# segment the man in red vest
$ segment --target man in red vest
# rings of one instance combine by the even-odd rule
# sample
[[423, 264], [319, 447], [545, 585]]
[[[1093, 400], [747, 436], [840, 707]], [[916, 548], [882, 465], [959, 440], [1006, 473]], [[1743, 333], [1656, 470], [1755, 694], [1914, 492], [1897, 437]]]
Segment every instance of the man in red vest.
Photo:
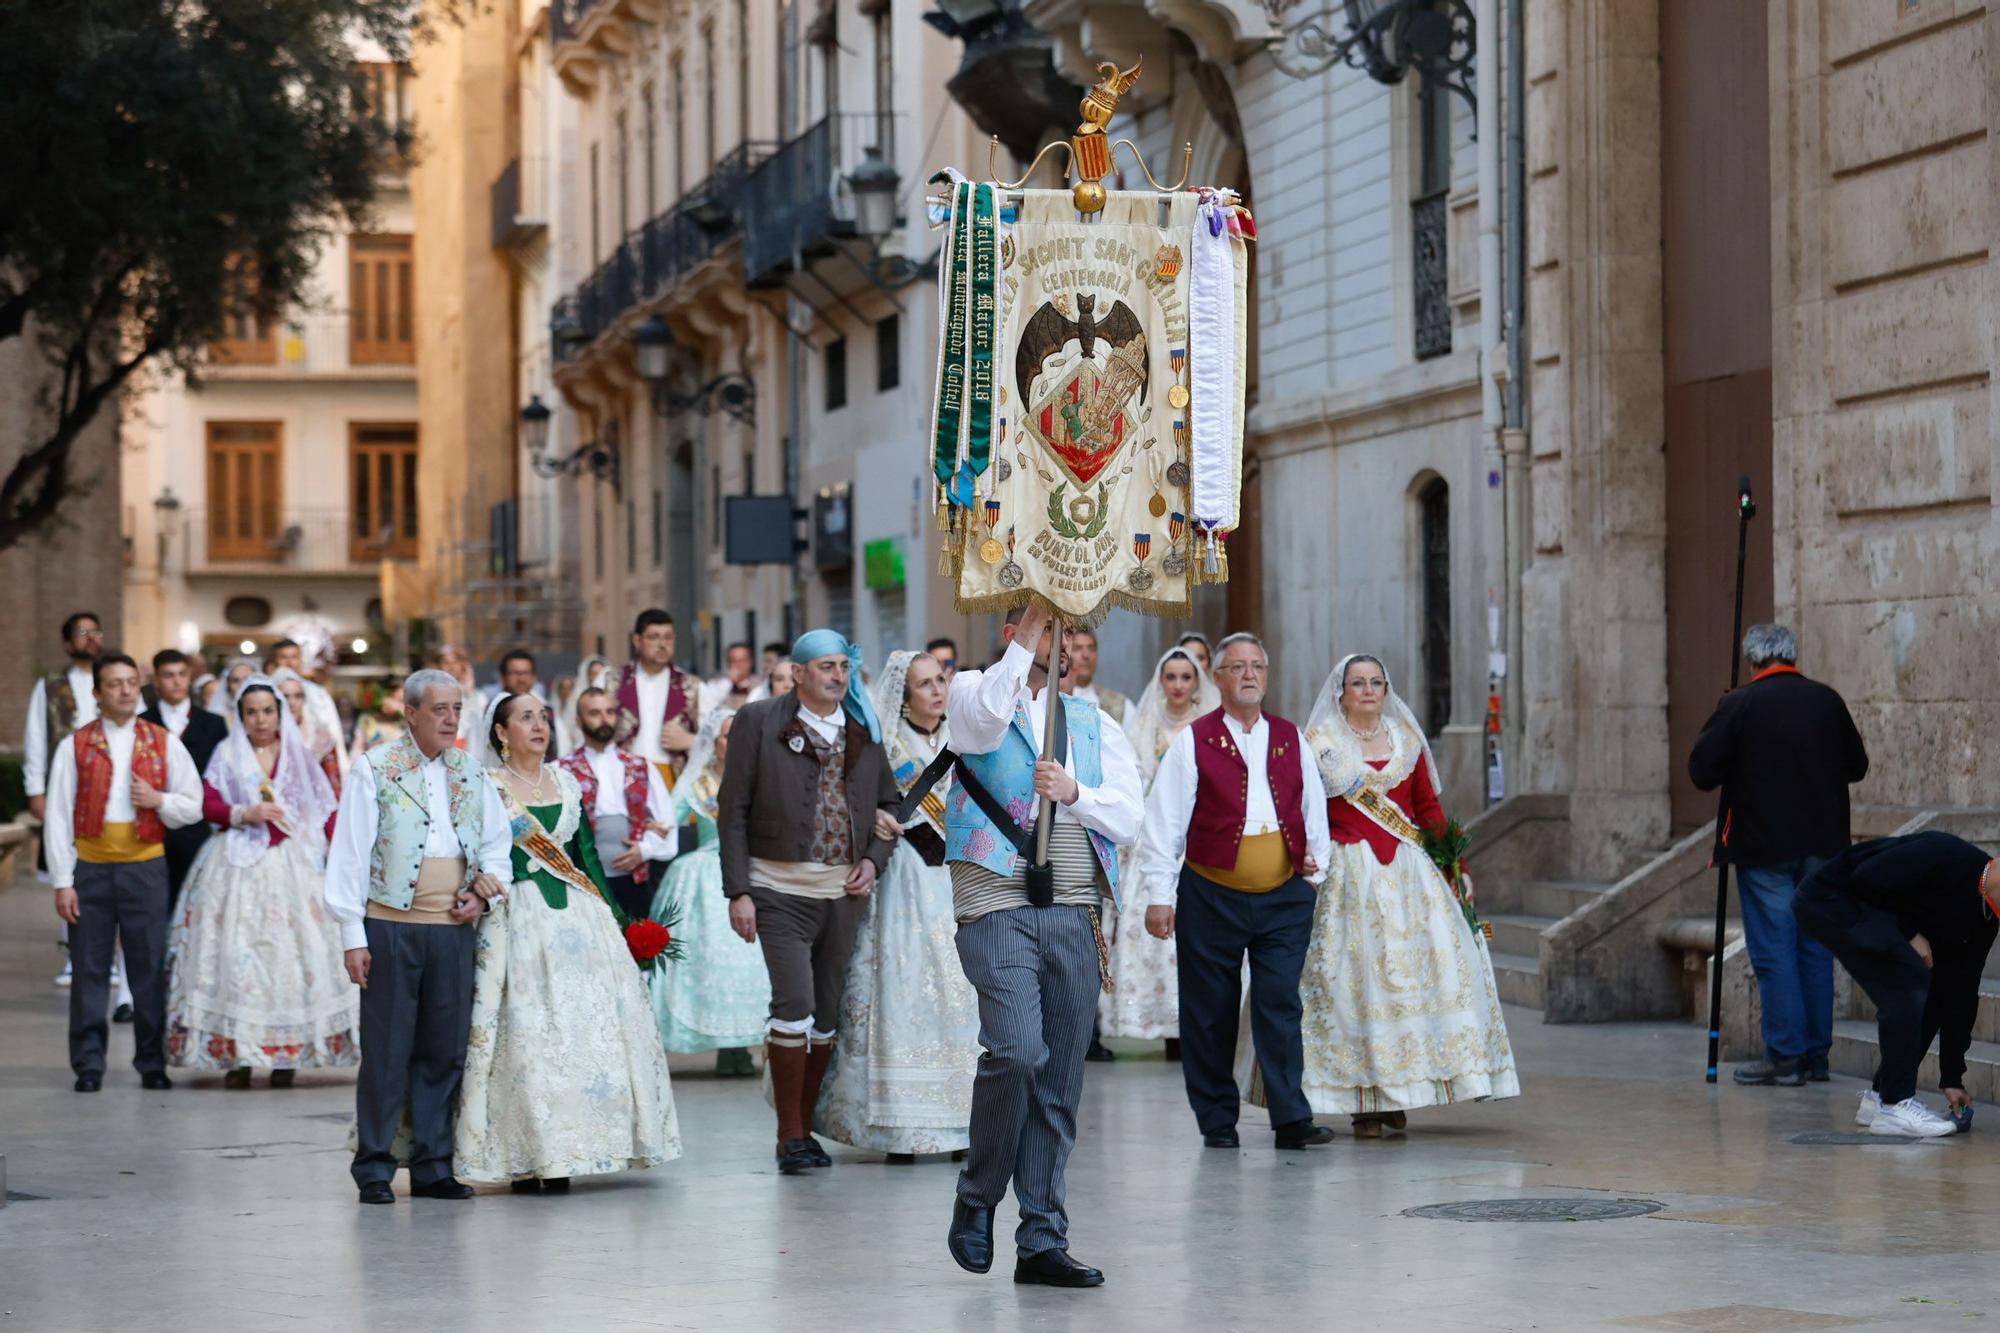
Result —
[[163, 726], [137, 717], [141, 701], [139, 669], [129, 656], [107, 652], [94, 663], [94, 692], [99, 715], [57, 747], [51, 761], [43, 837], [57, 913], [69, 925], [74, 975], [70, 999], [70, 1055], [77, 1092], [98, 1092], [106, 1065], [108, 991], [114, 944], [122, 944], [134, 1008], [135, 1066], [146, 1089], [169, 1090], [163, 1047], [168, 887], [165, 847], [166, 829], [189, 826], [201, 818], [202, 783], [186, 747]]
[[657, 769], [614, 744], [617, 716], [616, 699], [603, 688], [587, 688], [578, 696], [577, 717], [584, 744], [557, 762], [577, 780], [582, 796], [584, 817], [589, 820], [610, 891], [630, 919], [649, 918], [655, 892], [654, 869], [675, 857], [677, 844], [669, 794]]
[[1314, 918], [1317, 888], [1331, 855], [1325, 795], [1316, 764], [1296, 725], [1261, 709], [1269, 676], [1268, 656], [1257, 637], [1239, 632], [1217, 644], [1215, 675], [1224, 705], [1181, 730], [1163, 759], [1148, 799], [1134, 893], [1146, 895], [1146, 929], [1158, 938], [1177, 937], [1182, 1069], [1191, 1105], [1207, 1147], [1236, 1148], [1240, 1094], [1233, 1074], [1244, 956], [1251, 967], [1251, 1027], [1277, 1148], [1291, 1149], [1329, 1142], [1334, 1132], [1315, 1124], [1301, 1086], [1303, 1061], [1299, 983]]

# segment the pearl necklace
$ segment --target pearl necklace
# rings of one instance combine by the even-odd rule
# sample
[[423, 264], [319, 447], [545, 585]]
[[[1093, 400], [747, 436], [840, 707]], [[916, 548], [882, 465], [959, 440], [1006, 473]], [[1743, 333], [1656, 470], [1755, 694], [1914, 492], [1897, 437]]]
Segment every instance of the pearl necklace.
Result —
[[1379, 739], [1384, 734], [1385, 724], [1385, 719], [1378, 718], [1376, 725], [1370, 731], [1363, 731], [1355, 727], [1343, 714], [1343, 721], [1351, 733], [1359, 740], [1365, 743]]

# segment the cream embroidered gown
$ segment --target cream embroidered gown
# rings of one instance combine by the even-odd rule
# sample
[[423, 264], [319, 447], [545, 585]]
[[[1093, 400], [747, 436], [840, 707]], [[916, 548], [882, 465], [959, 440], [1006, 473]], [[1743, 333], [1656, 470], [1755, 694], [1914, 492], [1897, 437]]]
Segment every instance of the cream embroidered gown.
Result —
[[[658, 1165], [682, 1154], [665, 1056], [642, 973], [633, 962], [608, 895], [576, 783], [567, 772], [551, 767], [560, 791], [560, 804], [523, 808], [501, 787], [514, 827], [514, 883], [504, 903], [479, 923], [470, 1039], [456, 1125], [456, 1174], [475, 1181], [570, 1177]], [[543, 831], [595, 885], [594, 894], [556, 872], [524, 844]]]
[[[1485, 937], [1469, 927], [1448, 882], [1423, 850], [1393, 835], [1339, 795], [1329, 801], [1334, 844], [1330, 870], [1320, 893], [1300, 989], [1303, 1003], [1304, 1090], [1314, 1113], [1374, 1113], [1518, 1095], [1519, 1086]], [[1386, 763], [1368, 763], [1361, 779], [1415, 823], [1433, 823], [1442, 817], [1423, 747], [1401, 722], [1391, 723], [1396, 746]], [[1347, 785], [1321, 761], [1329, 791], [1344, 791]], [[1318, 755], [1328, 750], [1317, 730], [1306, 737]]]

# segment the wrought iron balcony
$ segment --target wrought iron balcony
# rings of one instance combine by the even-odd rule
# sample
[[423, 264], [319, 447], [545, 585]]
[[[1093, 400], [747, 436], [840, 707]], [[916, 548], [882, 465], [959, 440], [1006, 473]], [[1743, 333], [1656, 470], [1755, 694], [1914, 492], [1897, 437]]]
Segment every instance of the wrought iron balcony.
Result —
[[865, 148], [877, 147], [889, 162], [896, 162], [896, 129], [900, 117], [893, 114], [848, 114], [828, 116], [783, 146], [749, 175], [744, 194], [744, 257], [747, 282], [753, 286], [777, 286], [796, 265], [830, 252], [836, 239], [855, 235], [853, 200], [845, 177], [862, 162]]
[[711, 176], [687, 192], [683, 198], [624, 239], [610, 257], [572, 293], [555, 303], [551, 313], [551, 335], [558, 360], [567, 360], [611, 327], [625, 312], [668, 293], [735, 236], [743, 227], [747, 183], [771, 150], [768, 144], [745, 143], [720, 161]]

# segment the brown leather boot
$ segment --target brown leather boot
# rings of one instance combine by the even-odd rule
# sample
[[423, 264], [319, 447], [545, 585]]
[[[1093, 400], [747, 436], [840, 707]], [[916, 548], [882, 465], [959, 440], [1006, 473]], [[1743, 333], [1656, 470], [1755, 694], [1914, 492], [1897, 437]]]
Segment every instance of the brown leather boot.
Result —
[[803, 1104], [801, 1094], [806, 1075], [808, 1056], [804, 1045], [782, 1045], [769, 1041], [766, 1050], [767, 1064], [771, 1074], [774, 1101], [777, 1117], [777, 1138], [781, 1146], [805, 1136], [807, 1128], [801, 1109]]
[[833, 1049], [830, 1038], [825, 1044], [816, 1044], [810, 1047], [806, 1058], [801, 1097], [801, 1108], [807, 1141], [811, 1145], [815, 1166], [830, 1167], [833, 1161], [817, 1140], [811, 1137], [812, 1123], [820, 1093], [832, 1054]]

